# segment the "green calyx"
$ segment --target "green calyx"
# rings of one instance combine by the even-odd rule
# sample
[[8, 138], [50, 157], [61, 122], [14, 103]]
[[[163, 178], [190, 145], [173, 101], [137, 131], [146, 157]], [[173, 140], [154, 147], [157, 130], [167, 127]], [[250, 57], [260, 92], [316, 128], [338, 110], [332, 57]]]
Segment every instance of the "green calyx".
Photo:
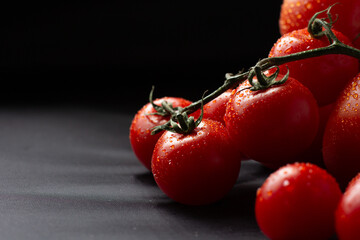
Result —
[[178, 110], [180, 108], [174, 108], [171, 103], [166, 102], [168, 101], [163, 101], [161, 104], [161, 106], [155, 104], [153, 100], [153, 97], [154, 87], [153, 85], [149, 95], [149, 101], [153, 107], [153, 108], [157, 111], [153, 113], [149, 113], [148, 115], [152, 115], [167, 116], [171, 115], [174, 111]]
[[[276, 66], [277, 69], [276, 69], [275, 73], [271, 74], [272, 75], [267, 76], [262, 72], [261, 67], [257, 66], [251, 68], [249, 72], [248, 80], [251, 86], [249, 90], [254, 91], [264, 90], [274, 86], [283, 84], [284, 83], [288, 80], [289, 74], [289, 69], [282, 79], [276, 80], [278, 76], [279, 72], [279, 67]], [[254, 78], [254, 77], [256, 76], [256, 82]]]
[[188, 134], [190, 133], [201, 123], [202, 119], [202, 113], [201, 115], [195, 122], [195, 120], [193, 116], [188, 117], [185, 111], [183, 113], [176, 115], [177, 116], [173, 119], [172, 117], [170, 120], [170, 125], [172, 126], [167, 129], [164, 130], [166, 130], [177, 133], [184, 134]]
[[172, 104], [167, 102], [168, 101], [163, 101], [160, 106], [153, 103], [153, 96], [154, 86], [151, 91], [149, 99], [151, 103], [156, 111], [155, 113], [150, 113], [153, 115], [167, 116], [170, 115], [170, 120], [166, 124], [154, 127], [152, 130], [151, 135], [154, 135], [165, 130], [176, 133], [184, 134], [188, 134], [192, 132], [201, 122], [203, 117], [203, 100], [201, 103], [201, 113], [198, 119], [195, 122], [195, 118], [192, 116], [188, 117], [188, 113], [184, 108], [178, 107], [173, 108]]
[[[331, 31], [331, 29], [333, 25], [337, 20], [337, 15], [335, 20], [333, 20], [333, 17], [330, 12], [333, 7], [340, 3], [335, 3], [324, 10], [316, 13], [313, 15], [308, 24], [308, 31], [313, 38], [320, 38], [325, 35], [329, 38], [330, 43], [332, 43], [333, 35]], [[327, 12], [326, 13], [328, 17], [319, 19], [318, 16], [323, 13]], [[331, 36], [329, 35], [332, 34]]]

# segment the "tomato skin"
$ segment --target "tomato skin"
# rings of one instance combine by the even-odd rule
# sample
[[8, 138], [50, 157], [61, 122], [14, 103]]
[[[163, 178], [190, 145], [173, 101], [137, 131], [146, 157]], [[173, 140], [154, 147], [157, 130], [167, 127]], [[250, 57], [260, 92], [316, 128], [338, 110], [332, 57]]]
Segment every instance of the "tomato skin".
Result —
[[[225, 125], [224, 116], [225, 116], [227, 104], [232, 96], [237, 92], [233, 89], [229, 89], [213, 100], [206, 104], [204, 106], [203, 118], [206, 119], [210, 119], [216, 121], [218, 121]], [[245, 156], [242, 152], [235, 149], [232, 150], [234, 150], [234, 154], [237, 154], [238, 158], [244, 161], [249, 159], [249, 158]]]
[[225, 124], [224, 120], [224, 116], [226, 111], [226, 105], [232, 95], [233, 90], [229, 89], [213, 100], [208, 103], [204, 105], [204, 109], [203, 118], [210, 119], [221, 122], [223, 124]]
[[[279, 23], [280, 31], [282, 35], [290, 32], [297, 29], [306, 28], [310, 19], [315, 13], [323, 10], [332, 5], [336, 3], [341, 3], [334, 6], [334, 7], [330, 10], [335, 20], [338, 15], [338, 19], [333, 25], [335, 29], [347, 35], [352, 42], [360, 31], [360, 1], [356, 0], [320, 0], [322, 1], [314, 0], [284, 0], [282, 5], [280, 14]], [[357, 42], [356, 47], [360, 47], [360, 42]], [[325, 17], [326, 15], [322, 13], [321, 17]]]
[[346, 186], [351, 179], [360, 171], [360, 157], [359, 153], [360, 141], [360, 98], [359, 100], [360, 92], [360, 74], [358, 74], [347, 86], [340, 96], [330, 117], [325, 130], [323, 142], [323, 154], [325, 166], [332, 175], [337, 179], [341, 186]]
[[226, 128], [219, 122], [207, 119], [203, 119], [199, 126], [191, 133], [187, 135], [169, 132], [165, 132], [158, 141], [155, 147], [152, 160], [152, 169], [155, 181], [164, 193], [175, 201], [183, 204], [192, 205], [200, 205], [209, 204], [217, 201], [224, 197], [231, 189], [235, 183], [239, 174], [241, 161], [232, 153], [232, 149]]
[[[359, 64], [357, 59], [349, 56], [337, 54], [337, 55], [332, 54], [318, 57], [310, 58], [287, 63], [280, 66], [280, 73], [285, 74], [289, 68], [290, 76], [296, 79], [310, 89], [319, 105], [322, 106], [335, 102], [337, 97], [345, 86], [347, 82], [351, 80], [358, 72]], [[306, 28], [303, 28], [284, 35], [276, 42], [269, 53], [269, 57], [277, 57], [312, 49], [328, 46], [329, 42], [325, 36], [319, 39], [312, 38]], [[348, 45], [352, 45], [349, 39], [341, 33], [334, 30], [334, 33], [340, 41]]]
[[319, 107], [319, 126], [317, 134], [314, 140], [310, 146], [309, 148], [308, 148], [298, 156], [296, 161], [299, 162], [309, 162], [315, 164], [320, 167], [325, 168], [325, 165], [323, 159], [322, 148], [323, 138], [327, 122], [333, 109], [334, 109], [335, 103], [334, 103], [321, 107]]
[[359, 226], [360, 220], [360, 174], [358, 174], [349, 184], [344, 194], [341, 199], [336, 211], [336, 230], [339, 240], [356, 240], [360, 239], [360, 230]]
[[329, 239], [335, 231], [334, 220], [335, 210], [342, 194], [340, 189], [335, 179], [324, 170], [312, 164], [306, 163], [293, 163], [280, 168], [269, 176], [258, 190], [255, 205], [255, 214], [258, 225], [265, 235], [272, 239], [317, 239]]
[[[237, 144], [239, 151], [251, 159], [261, 162], [267, 166], [275, 169], [290, 162], [294, 161], [294, 157], [308, 148], [314, 139], [318, 129], [319, 119], [318, 107], [316, 102], [310, 91], [300, 83], [293, 78], [289, 78], [284, 84], [272, 87], [268, 89], [253, 92], [247, 89], [237, 93], [232, 97], [228, 103], [224, 119], [233, 142]], [[250, 86], [249, 82], [246, 81], [238, 87], [237, 92]]]
[[[148, 115], [155, 112], [156, 112], [150, 102], [141, 108], [134, 117], [131, 124], [129, 136], [131, 145], [134, 152], [140, 162], [149, 170], [151, 170], [151, 159], [153, 150], [158, 139], [160, 138], [161, 134], [151, 135], [152, 128], [156, 126], [161, 125], [165, 123], [170, 119], [169, 116], [164, 117], [156, 115]], [[172, 97], [164, 97], [159, 99], [154, 100], [154, 104], [161, 105], [161, 101], [166, 101], [173, 104], [173, 107], [185, 107], [191, 104], [191, 101], [182, 98]], [[194, 114], [196, 118], [200, 114], [196, 112]]]

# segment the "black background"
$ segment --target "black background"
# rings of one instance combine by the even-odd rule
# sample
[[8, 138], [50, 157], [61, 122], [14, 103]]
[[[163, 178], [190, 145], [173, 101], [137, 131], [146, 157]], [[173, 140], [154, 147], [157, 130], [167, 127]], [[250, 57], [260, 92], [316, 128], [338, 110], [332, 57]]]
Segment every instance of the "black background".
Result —
[[156, 88], [155, 97], [170, 96], [179, 96], [197, 101], [205, 90], [213, 90], [222, 84], [225, 73], [247, 69], [260, 59], [266, 57], [270, 49], [279, 36], [278, 22], [281, 0], [274, 1], [258, 1], [229, 3], [224, 1], [209, 3], [140, 2], [136, 1], [128, 3], [122, 1], [77, 3], [20, 4], [16, 2], [1, 8], [0, 65], [0, 101], [5, 104], [45, 104], [62, 103], [110, 106], [126, 111], [135, 111], [147, 102], [149, 92], [153, 84]]

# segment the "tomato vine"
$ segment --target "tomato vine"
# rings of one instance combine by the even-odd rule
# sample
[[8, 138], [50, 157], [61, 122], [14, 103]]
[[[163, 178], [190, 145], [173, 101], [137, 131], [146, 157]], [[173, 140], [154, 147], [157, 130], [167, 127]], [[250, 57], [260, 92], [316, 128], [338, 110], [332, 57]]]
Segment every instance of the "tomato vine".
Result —
[[[319, 38], [325, 36], [329, 39], [329, 46], [299, 52], [283, 56], [265, 58], [257, 62], [255, 66], [250, 68], [247, 72], [241, 71], [237, 74], [227, 73], [225, 76], [226, 78], [223, 84], [216, 90], [199, 100], [194, 102], [188, 106], [183, 108], [173, 108], [165, 102], [160, 106], [155, 105], [154, 107], [160, 114], [171, 115], [170, 120], [164, 124], [153, 128], [151, 134], [153, 135], [165, 130], [188, 134], [200, 122], [186, 117], [186, 116], [198, 110], [205, 104], [216, 98], [229, 89], [233, 88], [248, 79], [251, 85], [250, 90], [255, 91], [266, 89], [283, 83], [288, 79], [289, 72], [280, 80], [276, 81], [279, 71], [278, 66], [287, 63], [304, 59], [322, 56], [332, 54], [341, 54], [350, 56], [355, 58], [360, 59], [360, 50], [345, 44], [336, 37], [332, 30], [332, 25], [334, 21], [330, 11], [335, 4], [322, 11], [316, 13], [309, 22], [308, 26], [308, 30], [312, 37]], [[264, 71], [277, 67], [276, 71], [268, 76], [264, 75]], [[319, 15], [326, 12], [327, 16], [326, 18], [318, 18]], [[151, 91], [151, 99], [153, 93]]]

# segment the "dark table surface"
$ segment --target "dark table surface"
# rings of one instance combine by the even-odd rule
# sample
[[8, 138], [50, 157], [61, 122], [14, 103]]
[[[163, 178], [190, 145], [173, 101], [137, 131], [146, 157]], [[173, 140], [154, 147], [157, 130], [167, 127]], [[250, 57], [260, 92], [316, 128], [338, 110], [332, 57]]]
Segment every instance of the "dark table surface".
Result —
[[243, 163], [239, 179], [230, 193], [220, 202], [207, 206], [197, 207], [185, 206], [174, 202], [163, 194], [154, 181], [151, 174], [138, 162], [131, 149], [128, 138], [129, 125], [133, 116], [124, 114], [118, 111], [86, 108], [48, 107], [36, 108], [32, 107], [14, 108], [0, 108], [0, 229], [1, 239], [154, 239], [266, 239], [257, 226], [254, 216], [254, 202], [256, 191], [270, 172], [252, 160]]

